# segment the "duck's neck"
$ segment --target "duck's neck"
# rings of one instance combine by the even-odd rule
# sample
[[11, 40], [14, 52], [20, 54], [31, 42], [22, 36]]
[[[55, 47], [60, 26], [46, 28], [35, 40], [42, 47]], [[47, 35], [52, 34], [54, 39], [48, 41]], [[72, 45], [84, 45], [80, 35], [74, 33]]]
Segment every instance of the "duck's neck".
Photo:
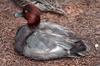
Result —
[[35, 16], [31, 16], [34, 18], [32, 18], [26, 21], [29, 21], [27, 23], [29, 27], [34, 27], [35, 28], [39, 26], [40, 22], [40, 16], [35, 17], [37, 16]]

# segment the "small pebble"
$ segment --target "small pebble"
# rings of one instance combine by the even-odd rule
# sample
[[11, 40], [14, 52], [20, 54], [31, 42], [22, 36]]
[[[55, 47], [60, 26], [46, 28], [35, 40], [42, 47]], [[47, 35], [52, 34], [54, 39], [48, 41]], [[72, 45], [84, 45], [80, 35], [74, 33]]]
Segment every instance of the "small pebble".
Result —
[[95, 48], [98, 48], [100, 46], [97, 44], [95, 44]]

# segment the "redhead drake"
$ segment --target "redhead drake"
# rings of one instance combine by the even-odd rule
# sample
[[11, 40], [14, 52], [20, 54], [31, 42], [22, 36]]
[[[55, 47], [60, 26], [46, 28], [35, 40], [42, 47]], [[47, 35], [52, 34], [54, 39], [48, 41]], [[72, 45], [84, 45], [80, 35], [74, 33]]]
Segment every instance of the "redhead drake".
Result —
[[24, 6], [30, 3], [35, 5], [37, 7], [43, 12], [49, 12], [56, 13], [57, 14], [66, 16], [66, 14], [63, 8], [63, 7], [66, 3], [68, 0], [13, 0], [16, 4], [17, 5], [23, 8]]
[[16, 34], [15, 49], [18, 53], [30, 58], [34, 59], [35, 60], [47, 60], [60, 58], [67, 57], [72, 57], [85, 56], [85, 53], [87, 48], [83, 41], [79, 38], [74, 35], [72, 31], [66, 28], [51, 22], [43, 21], [45, 20], [40, 20], [41, 11], [38, 8], [31, 4], [27, 4], [29, 5], [24, 6], [22, 14], [25, 19], [27, 20], [27, 24], [20, 27], [17, 32]]

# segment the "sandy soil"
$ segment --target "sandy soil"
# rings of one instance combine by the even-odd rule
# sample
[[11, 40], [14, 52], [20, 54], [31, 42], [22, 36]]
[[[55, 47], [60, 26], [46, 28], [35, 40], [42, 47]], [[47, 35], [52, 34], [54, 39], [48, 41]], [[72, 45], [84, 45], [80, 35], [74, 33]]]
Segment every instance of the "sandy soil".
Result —
[[[75, 31], [75, 33], [83, 39], [84, 39], [86, 43], [89, 47], [89, 52], [87, 56], [86, 57], [76, 58], [65, 58], [56, 60], [48, 61], [37, 61], [31, 60], [22, 56], [18, 55], [14, 50], [14, 39], [16, 31], [20, 25], [22, 25], [26, 23], [26, 20], [23, 18], [15, 18], [13, 14], [21, 10], [13, 4], [10, 0], [0, 0], [0, 66], [100, 66], [100, 5], [100, 0], [70, 0], [66, 3], [66, 7], [64, 8], [67, 14], [67, 18], [54, 14], [56, 15], [50, 14], [52, 13], [43, 14], [42, 19], [46, 18], [47, 19], [49, 18], [50, 21], [55, 22], [63, 26], [68, 27], [74, 31]], [[98, 44], [99, 46], [97, 47], [95, 47], [95, 44]]]

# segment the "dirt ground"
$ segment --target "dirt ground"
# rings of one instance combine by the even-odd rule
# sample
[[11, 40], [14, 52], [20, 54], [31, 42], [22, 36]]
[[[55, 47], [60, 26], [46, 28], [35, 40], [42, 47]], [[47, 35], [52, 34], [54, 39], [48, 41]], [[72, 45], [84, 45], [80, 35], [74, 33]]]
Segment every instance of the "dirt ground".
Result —
[[[0, 0], [0, 66], [100, 66], [100, 0], [68, 0], [67, 4], [66, 2], [66, 7], [63, 9], [66, 11], [67, 17], [61, 16], [55, 14], [47, 13], [42, 15], [42, 19], [46, 18], [47, 19], [49, 18], [50, 21], [55, 22], [63, 26], [68, 27], [74, 31], [75, 31], [75, 33], [83, 39], [84, 39], [89, 48], [89, 52], [87, 56], [78, 58], [65, 58], [56, 60], [48, 61], [37, 61], [31, 60], [22, 56], [18, 55], [14, 50], [14, 39], [16, 31], [18, 28], [20, 26], [26, 23], [26, 20], [23, 18], [15, 18], [13, 14], [21, 10], [13, 4], [10, 0]], [[98, 45], [96, 48], [95, 45]]]

